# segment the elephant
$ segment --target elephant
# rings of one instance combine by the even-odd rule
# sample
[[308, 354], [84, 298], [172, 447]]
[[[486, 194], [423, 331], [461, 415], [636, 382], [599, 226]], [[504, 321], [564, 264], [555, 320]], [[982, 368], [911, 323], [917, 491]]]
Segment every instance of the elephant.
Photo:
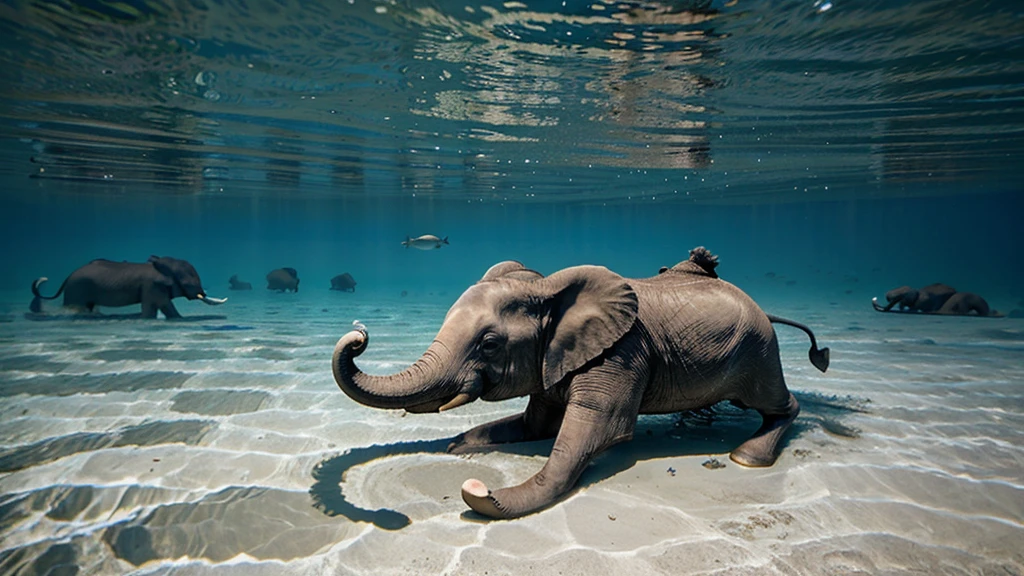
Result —
[[351, 292], [355, 292], [355, 287], [357, 283], [350, 273], [346, 272], [336, 276], [331, 279], [331, 286], [330, 290]]
[[280, 292], [289, 291], [298, 292], [299, 280], [296, 269], [286, 267], [275, 269], [268, 273], [266, 277], [268, 283], [267, 290], [275, 290]]
[[237, 275], [232, 275], [229, 281], [230, 286], [229, 287], [230, 290], [251, 290], [252, 288], [251, 283], [239, 280]]
[[900, 310], [919, 313], [949, 315], [969, 315], [973, 314], [985, 317], [1003, 317], [1000, 313], [991, 309], [986, 301], [979, 295], [968, 292], [958, 292], [953, 287], [939, 283], [935, 283], [916, 290], [908, 286], [904, 286], [888, 291], [885, 296], [888, 303], [885, 307], [879, 305], [876, 298], [871, 299], [874, 309], [881, 312], [889, 312], [894, 307], [898, 305]]
[[[401, 373], [385, 376], [366, 375], [353, 362], [369, 345], [367, 328], [359, 323], [336, 342], [331, 369], [338, 387], [352, 399], [367, 406], [418, 413], [448, 411], [478, 399], [493, 401], [529, 395], [525, 412], [477, 426], [455, 437], [447, 449], [453, 454], [491, 449], [500, 444], [555, 438], [550, 457], [540, 471], [520, 485], [492, 490], [479, 480], [469, 479], [461, 486], [462, 499], [477, 513], [493, 518], [516, 518], [549, 507], [573, 488], [592, 457], [612, 446], [632, 439], [639, 414], [665, 414], [697, 409], [725, 401], [758, 411], [763, 421], [758, 431], [730, 453], [733, 461], [748, 467], [772, 466], [779, 454], [780, 441], [801, 408], [784, 381], [777, 338], [768, 316], [739, 288], [716, 277], [717, 258], [703, 247], [693, 249], [689, 259], [651, 278], [627, 279], [602, 266], [585, 265], [566, 268], [545, 277], [514, 260], [496, 264], [461, 295], [448, 312], [432, 344], [421, 358]], [[828, 368], [829, 348], [819, 349], [808, 327], [784, 320], [806, 331], [813, 341], [810, 356], [820, 371]]]
[[159, 309], [167, 319], [181, 318], [171, 299], [183, 296], [190, 300], [200, 300], [209, 305], [223, 304], [227, 299], [213, 298], [205, 295], [199, 275], [193, 266], [187, 261], [170, 257], [158, 257], [153, 255], [144, 263], [118, 262], [102, 259], [96, 259], [72, 272], [53, 296], [42, 296], [38, 288], [49, 279], [40, 276], [32, 285], [33, 300], [29, 309], [34, 313], [42, 313], [41, 300], [52, 300], [64, 293], [63, 306], [86, 312], [94, 312], [95, 306], [118, 307], [142, 303], [141, 318], [155, 318]]
[[956, 291], [950, 286], [939, 283], [934, 283], [917, 290], [905, 285], [888, 291], [885, 296], [888, 303], [883, 308], [877, 304], [877, 299], [873, 299], [873, 305], [876, 310], [889, 312], [894, 306], [898, 305], [901, 311], [908, 310], [930, 313], [937, 312]]

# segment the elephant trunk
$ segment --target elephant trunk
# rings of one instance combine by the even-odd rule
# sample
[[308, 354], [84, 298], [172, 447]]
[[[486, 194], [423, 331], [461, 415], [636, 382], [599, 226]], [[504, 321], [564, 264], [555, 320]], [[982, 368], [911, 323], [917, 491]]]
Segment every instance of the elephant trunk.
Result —
[[878, 298], [872, 298], [872, 305], [875, 310], [881, 312], [888, 312], [895, 306], [900, 302], [897, 300], [889, 301], [883, 308], [878, 302]]
[[435, 340], [422, 357], [405, 370], [397, 374], [386, 376], [365, 375], [352, 360], [366, 350], [369, 335], [361, 328], [349, 332], [340, 338], [335, 347], [332, 360], [333, 375], [339, 388], [355, 401], [371, 407], [387, 409], [406, 409], [411, 412], [428, 412], [441, 411], [461, 405], [475, 399], [461, 389], [458, 379], [445, 368], [452, 364], [451, 354], [446, 347]]

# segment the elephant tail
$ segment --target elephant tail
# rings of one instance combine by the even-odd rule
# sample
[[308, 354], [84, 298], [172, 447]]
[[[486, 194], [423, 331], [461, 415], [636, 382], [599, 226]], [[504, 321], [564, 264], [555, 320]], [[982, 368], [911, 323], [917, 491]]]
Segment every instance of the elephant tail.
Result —
[[33, 282], [31, 288], [34, 298], [30, 304], [30, 311], [37, 314], [42, 312], [41, 300], [53, 300], [60, 296], [63, 292], [67, 282], [66, 278], [56, 293], [52, 296], [47, 297], [40, 294], [39, 287], [43, 284], [48, 281], [48, 277], [40, 277]]
[[810, 328], [801, 323], [769, 314], [766, 314], [770, 322], [775, 323], [788, 325], [799, 329], [803, 331], [809, 336], [811, 343], [811, 347], [809, 351], [809, 360], [818, 370], [824, 373], [828, 368], [830, 360], [830, 349], [827, 347], [819, 349], [817, 346], [816, 339]]

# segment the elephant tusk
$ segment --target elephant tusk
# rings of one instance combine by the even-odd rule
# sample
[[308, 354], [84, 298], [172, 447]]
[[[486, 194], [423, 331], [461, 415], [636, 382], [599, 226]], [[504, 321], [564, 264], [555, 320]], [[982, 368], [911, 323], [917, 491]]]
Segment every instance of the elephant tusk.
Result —
[[207, 296], [203, 294], [200, 294], [196, 297], [205, 303], [211, 305], [219, 305], [224, 303], [229, 299], [225, 298], [215, 298]]
[[447, 403], [438, 408], [438, 412], [441, 412], [459, 407], [472, 401], [472, 397], [466, 393], [461, 393]]

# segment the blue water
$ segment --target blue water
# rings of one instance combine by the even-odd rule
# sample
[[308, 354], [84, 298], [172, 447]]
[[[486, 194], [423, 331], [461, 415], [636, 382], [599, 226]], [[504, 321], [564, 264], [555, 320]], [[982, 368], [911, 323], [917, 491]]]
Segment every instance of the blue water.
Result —
[[[897, 286], [942, 282], [981, 295], [1000, 313], [1024, 312], [1024, 11], [1014, 2], [786, 0], [647, 2], [137, 2], [11, 0], [0, 5], [0, 396], [0, 572], [13, 574], [612, 573], [648, 574], [707, 573], [1024, 573], [1018, 544], [1024, 534], [1024, 319], [878, 315], [870, 301]], [[742, 470], [726, 454], [758, 427], [756, 417], [737, 411], [641, 418], [637, 438], [595, 461], [572, 496], [547, 510], [514, 522], [482, 524], [466, 514], [458, 486], [471, 476], [497, 487], [521, 482], [543, 465], [551, 443], [461, 458], [443, 453], [448, 439], [470, 427], [522, 411], [526, 399], [476, 403], [442, 414], [416, 415], [361, 407], [337, 389], [329, 369], [332, 346], [358, 319], [373, 339], [358, 365], [371, 374], [393, 373], [415, 361], [429, 345], [454, 301], [494, 263], [515, 259], [545, 275], [579, 264], [600, 264], [628, 278], [647, 277], [686, 258], [696, 245], [720, 255], [719, 274], [751, 295], [766, 311], [809, 323], [833, 357], [826, 375], [809, 366], [803, 333], [778, 328], [785, 376], [804, 408], [778, 463], [768, 470]], [[44, 303], [49, 322], [26, 316], [35, 278], [50, 295], [70, 272], [94, 258], [142, 262], [151, 255], [179, 257], [193, 263], [209, 296], [229, 298], [219, 308], [177, 299], [186, 322], [67, 318], [58, 300]], [[280, 266], [298, 270], [298, 293], [269, 292], [264, 276]], [[438, 250], [405, 249], [400, 242], [426, 233], [450, 240]], [[348, 271], [358, 283], [354, 293], [329, 292], [331, 278]], [[230, 276], [252, 283], [253, 291], [229, 291]], [[134, 307], [101, 309], [107, 315], [138, 312]], [[701, 466], [711, 457], [727, 463], [723, 470]]]

